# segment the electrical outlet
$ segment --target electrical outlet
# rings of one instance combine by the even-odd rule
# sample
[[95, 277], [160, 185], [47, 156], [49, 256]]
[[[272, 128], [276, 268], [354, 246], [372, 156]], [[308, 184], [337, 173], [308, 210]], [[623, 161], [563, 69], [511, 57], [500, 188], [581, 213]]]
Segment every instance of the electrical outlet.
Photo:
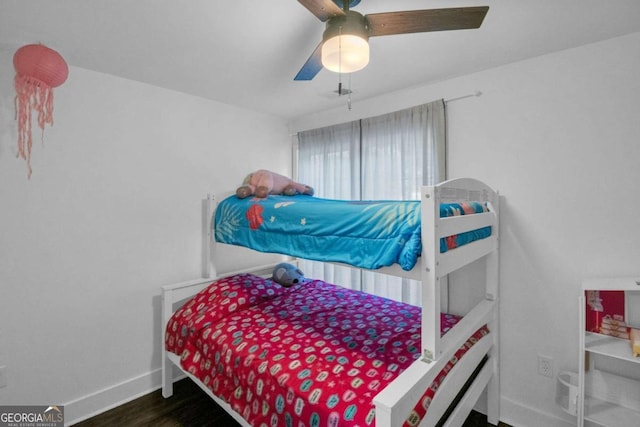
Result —
[[553, 360], [551, 357], [538, 354], [538, 374], [545, 377], [553, 378]]
[[6, 371], [7, 367], [5, 366], [0, 366], [0, 388], [6, 387], [7, 385]]

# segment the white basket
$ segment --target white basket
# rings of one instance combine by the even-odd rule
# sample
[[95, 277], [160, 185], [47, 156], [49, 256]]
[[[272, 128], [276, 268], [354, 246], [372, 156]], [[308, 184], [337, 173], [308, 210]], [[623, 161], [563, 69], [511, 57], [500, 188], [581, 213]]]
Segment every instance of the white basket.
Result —
[[578, 374], [573, 372], [563, 371], [558, 374], [557, 378], [556, 399], [556, 403], [566, 412], [573, 416], [577, 416], [578, 388]]

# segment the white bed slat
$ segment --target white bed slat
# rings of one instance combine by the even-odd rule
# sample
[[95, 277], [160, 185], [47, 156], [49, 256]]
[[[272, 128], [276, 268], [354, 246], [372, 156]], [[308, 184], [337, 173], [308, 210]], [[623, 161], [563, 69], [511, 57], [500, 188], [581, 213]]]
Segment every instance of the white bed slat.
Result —
[[448, 251], [439, 255], [436, 260], [439, 277], [442, 277], [467, 265], [481, 258], [497, 249], [497, 241], [495, 236], [490, 236], [484, 239], [478, 240]]
[[483, 213], [479, 213], [466, 215], [447, 217], [441, 218], [438, 222], [438, 226], [437, 235], [439, 238], [446, 237], [481, 228], [488, 226], [495, 226], [496, 220], [496, 215], [491, 212], [487, 212]]
[[[416, 265], [412, 270], [408, 271], [401, 268], [398, 264], [394, 264], [390, 266], [382, 267], [378, 269], [374, 270], [366, 270], [371, 271], [396, 277], [406, 278], [420, 281], [422, 278], [422, 271], [424, 267], [422, 265], [422, 258], [418, 258]], [[346, 267], [355, 268], [348, 264], [337, 262], [326, 262], [329, 264]]]
[[172, 304], [181, 301], [194, 295], [204, 288], [214, 280], [210, 278], [203, 278], [190, 281], [187, 281], [175, 284], [163, 286], [163, 291], [167, 293], [171, 292], [171, 297], [170, 299]]
[[458, 348], [464, 344], [470, 336], [474, 334], [481, 326], [488, 324], [493, 320], [496, 315], [496, 311], [497, 301], [490, 301], [485, 299], [477, 305], [467, 314], [449, 331], [441, 339], [442, 348]]

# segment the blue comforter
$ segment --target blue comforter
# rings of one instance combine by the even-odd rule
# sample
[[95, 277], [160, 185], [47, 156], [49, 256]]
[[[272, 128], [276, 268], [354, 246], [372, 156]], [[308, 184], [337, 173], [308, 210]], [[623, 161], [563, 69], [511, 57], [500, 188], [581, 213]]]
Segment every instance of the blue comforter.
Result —
[[[215, 238], [218, 242], [248, 247], [258, 251], [280, 253], [313, 260], [345, 263], [362, 268], [375, 269], [396, 263], [406, 270], [412, 269], [421, 253], [420, 201], [355, 201], [333, 200], [301, 195], [295, 196], [270, 196], [265, 199], [252, 198], [240, 199], [233, 195], [219, 203], [214, 220]], [[488, 230], [469, 232], [478, 236], [455, 236], [441, 241], [441, 251], [490, 235], [491, 231], [488, 226]], [[479, 203], [460, 205], [443, 205], [440, 216], [445, 216], [485, 211], [486, 207]]]

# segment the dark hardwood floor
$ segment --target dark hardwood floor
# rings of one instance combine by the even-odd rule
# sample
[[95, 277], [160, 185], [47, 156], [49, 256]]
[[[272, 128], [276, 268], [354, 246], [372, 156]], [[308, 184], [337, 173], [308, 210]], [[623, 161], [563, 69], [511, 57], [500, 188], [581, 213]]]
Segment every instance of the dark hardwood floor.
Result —
[[[89, 419], [73, 425], [77, 427], [127, 427], [131, 426], [178, 427], [240, 427], [237, 422], [214, 402], [194, 383], [189, 378], [174, 383], [174, 395], [170, 398], [164, 399], [159, 390]], [[473, 411], [465, 423], [463, 427], [483, 427], [488, 426], [486, 416]], [[505, 424], [500, 423], [499, 427], [511, 427]]]

